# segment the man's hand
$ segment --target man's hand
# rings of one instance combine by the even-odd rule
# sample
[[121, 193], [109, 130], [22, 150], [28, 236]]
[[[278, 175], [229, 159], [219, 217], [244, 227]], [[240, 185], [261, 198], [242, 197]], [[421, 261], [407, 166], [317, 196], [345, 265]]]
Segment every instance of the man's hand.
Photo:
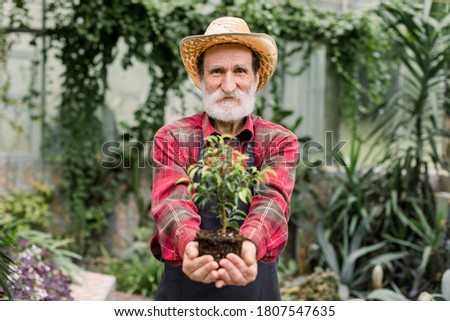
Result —
[[217, 271], [219, 267], [218, 263], [214, 261], [214, 258], [210, 255], [204, 255], [199, 257], [198, 242], [192, 242], [187, 243], [185, 250], [184, 257], [182, 265], [182, 270], [191, 280], [208, 284], [218, 281], [219, 277]]
[[235, 285], [244, 286], [256, 279], [258, 271], [256, 256], [256, 246], [252, 241], [244, 240], [242, 247], [242, 258], [232, 253], [228, 254], [226, 258], [222, 259], [219, 263], [220, 267], [218, 271], [219, 279], [215, 283], [216, 287], [220, 288], [226, 285]]

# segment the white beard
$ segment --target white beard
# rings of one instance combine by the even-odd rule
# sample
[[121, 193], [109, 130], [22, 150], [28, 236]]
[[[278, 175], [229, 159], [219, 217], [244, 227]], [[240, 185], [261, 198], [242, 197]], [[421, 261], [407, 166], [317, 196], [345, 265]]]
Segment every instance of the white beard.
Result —
[[[254, 110], [256, 99], [255, 95], [256, 91], [256, 82], [253, 82], [247, 93], [237, 88], [232, 94], [225, 94], [220, 88], [212, 94], [208, 93], [204, 81], [202, 81], [201, 86], [203, 97], [203, 105], [204, 109], [209, 116], [214, 119], [225, 122], [235, 122], [243, 119], [251, 114]], [[222, 100], [222, 99], [232, 97], [236, 99], [228, 99]]]

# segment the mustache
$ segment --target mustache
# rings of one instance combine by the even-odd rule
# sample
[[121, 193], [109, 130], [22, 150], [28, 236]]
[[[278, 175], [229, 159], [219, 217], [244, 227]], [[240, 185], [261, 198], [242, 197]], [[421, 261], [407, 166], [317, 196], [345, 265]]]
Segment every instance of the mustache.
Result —
[[237, 89], [231, 93], [226, 93], [224, 92], [220, 89], [217, 90], [217, 91], [211, 94], [211, 98], [215, 99], [216, 101], [228, 98], [237, 98], [239, 99], [246, 94], [239, 89]]

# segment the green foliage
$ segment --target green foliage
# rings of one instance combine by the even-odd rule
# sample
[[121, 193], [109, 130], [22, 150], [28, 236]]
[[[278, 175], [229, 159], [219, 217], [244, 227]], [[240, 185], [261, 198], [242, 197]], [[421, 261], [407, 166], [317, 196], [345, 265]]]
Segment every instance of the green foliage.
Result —
[[[50, 215], [49, 204], [53, 195], [49, 187], [41, 185], [35, 185], [33, 192], [16, 191], [0, 196], [0, 224], [2, 228], [0, 232], [0, 286], [3, 290], [7, 298], [12, 298], [11, 293], [7, 290], [13, 288], [11, 276], [12, 268], [17, 263], [10, 258], [18, 254], [19, 247], [26, 248], [33, 245], [38, 246], [40, 250], [45, 250], [50, 259], [45, 258], [45, 264], [50, 263], [58, 265], [58, 271], [62, 271], [66, 276], [79, 268], [72, 262], [75, 260], [81, 260], [80, 256], [68, 250], [68, 245], [73, 241], [69, 240], [58, 240], [53, 238], [50, 234], [42, 232], [48, 229]], [[26, 267], [27, 262], [26, 260], [21, 263], [21, 268], [25, 269], [33, 269], [33, 266]]]
[[280, 259], [278, 262], [277, 270], [279, 279], [281, 280], [285, 280], [291, 277], [296, 275], [298, 272], [298, 265], [296, 261], [290, 258], [280, 257]]
[[381, 251], [386, 247], [386, 242], [382, 241], [371, 245], [364, 245], [364, 241], [366, 234], [363, 224], [359, 225], [354, 232], [348, 231], [344, 236], [343, 241], [339, 242], [339, 246], [334, 245], [330, 240], [331, 236], [327, 234], [322, 225], [318, 223], [316, 235], [326, 263], [339, 277], [341, 283], [349, 288], [349, 293], [360, 296], [368, 281], [368, 271], [378, 264], [386, 265], [395, 260], [405, 257], [406, 253]]
[[384, 236], [398, 247], [409, 251], [409, 255], [395, 268], [406, 275], [402, 288], [407, 285], [413, 287], [407, 292], [407, 297], [414, 297], [423, 290], [433, 292], [439, 281], [438, 277], [444, 268], [442, 257], [444, 249], [441, 240], [446, 214], [437, 212], [429, 170], [430, 165], [448, 170], [444, 157], [437, 147], [442, 137], [450, 137], [449, 133], [442, 130], [440, 122], [447, 106], [445, 88], [445, 75], [450, 59], [448, 53], [450, 49], [450, 12], [439, 21], [429, 15], [432, 2], [426, 1], [424, 6], [384, 5], [379, 9], [379, 13], [388, 28], [393, 41], [397, 44], [397, 55], [402, 64], [402, 83], [397, 94], [379, 109], [386, 115], [385, 126], [381, 126], [379, 137], [386, 151], [383, 163], [386, 169], [384, 181], [389, 192], [381, 203], [385, 210], [385, 215], [380, 224]]
[[140, 246], [135, 247], [120, 258], [108, 258], [108, 273], [116, 276], [117, 282], [117, 290], [137, 294], [149, 297], [154, 297], [163, 273], [163, 264], [151, 255], [148, 255], [148, 247], [147, 243], [141, 243]]
[[367, 296], [367, 299], [372, 300], [394, 301], [408, 301], [408, 299], [402, 294], [389, 289], [377, 289], [373, 291]]
[[389, 253], [385, 255], [380, 254], [387, 251], [386, 242], [379, 241], [380, 237], [370, 240], [373, 222], [381, 213], [381, 208], [376, 205], [379, 189], [373, 181], [375, 173], [373, 166], [362, 166], [361, 142], [354, 131], [351, 142], [349, 160], [345, 160], [343, 155], [339, 154], [339, 162], [345, 165], [339, 168], [339, 172], [327, 178], [334, 181], [335, 187], [333, 193], [324, 206], [325, 214], [316, 226], [315, 234], [320, 248], [324, 265], [336, 273], [339, 277], [342, 284], [347, 287], [351, 294], [360, 296], [364, 292], [369, 278], [368, 271], [377, 264], [386, 264], [405, 255], [401, 253]]
[[[428, 162], [445, 167], [445, 163], [438, 151], [438, 139], [444, 135], [449, 137], [449, 133], [445, 133], [439, 125], [441, 119], [444, 114], [446, 105], [445, 86], [446, 68], [450, 62], [449, 52], [450, 48], [450, 17], [449, 13], [440, 20], [430, 17], [426, 7], [418, 9], [408, 6], [386, 5], [379, 8], [379, 14], [386, 25], [388, 33], [396, 45], [396, 55], [402, 64], [401, 84], [400, 91], [374, 111], [379, 115], [386, 115], [377, 133], [388, 141], [386, 158], [395, 159], [405, 159], [412, 157], [413, 168], [417, 176], [425, 169], [421, 167]], [[395, 146], [392, 142], [396, 142]]]
[[[385, 56], [389, 54], [390, 45], [383, 33], [379, 31], [379, 19], [369, 11], [363, 14], [345, 13], [320, 9], [302, 4], [296, 1], [286, 1], [282, 3], [253, 0], [242, 2], [238, 5], [226, 6], [223, 11], [227, 14], [245, 17], [251, 29], [270, 34], [276, 39], [279, 50], [279, 65], [272, 84], [276, 82], [283, 84], [283, 77], [287, 74], [295, 75], [304, 71], [309, 65], [311, 55], [318, 46], [323, 45], [327, 47], [328, 57], [341, 83], [341, 110], [347, 113], [347, 117], [353, 117], [355, 110], [363, 110], [368, 107], [363, 104], [362, 97], [368, 103], [380, 102], [389, 84], [394, 64]], [[287, 58], [301, 51], [304, 56], [304, 62], [300, 70], [291, 70]], [[286, 50], [286, 43], [293, 43], [297, 46], [292, 50]]]
[[254, 166], [248, 168], [246, 161], [249, 156], [243, 154], [239, 151], [234, 149], [229, 141], [234, 139], [231, 135], [226, 135], [218, 136], [212, 135], [207, 138], [207, 145], [205, 148], [202, 160], [190, 166], [188, 170], [190, 181], [188, 188], [188, 192], [193, 194], [193, 199], [201, 207], [208, 203], [212, 204], [211, 211], [217, 215], [221, 222], [222, 226], [222, 233], [226, 235], [228, 227], [234, 230], [239, 230], [239, 222], [245, 218], [246, 213], [238, 209], [240, 201], [246, 204], [251, 203], [253, 188], [257, 194], [262, 183], [268, 179], [269, 174], [275, 175], [275, 172], [269, 167], [265, 167], [260, 171]]
[[295, 298], [296, 300], [305, 301], [340, 301], [339, 289], [340, 283], [338, 275], [334, 272], [330, 271], [325, 271], [318, 269], [311, 274], [305, 277], [299, 286], [298, 292]]
[[52, 193], [49, 187], [41, 185], [34, 185], [34, 191], [26, 192], [17, 190], [4, 195], [0, 195], [0, 225], [8, 225], [13, 228], [12, 232], [20, 230], [40, 229], [45, 230], [49, 225], [50, 214], [49, 204], [52, 197]]
[[50, 262], [55, 263], [62, 272], [66, 275], [70, 275], [74, 272], [79, 271], [79, 267], [73, 262], [81, 260], [81, 256], [69, 249], [69, 245], [74, 241], [70, 239], [61, 239], [63, 240], [55, 239], [51, 234], [33, 230], [19, 231], [15, 236], [16, 240], [25, 241], [29, 245], [35, 245], [51, 254]]
[[325, 207], [327, 210], [322, 223], [317, 225], [316, 235], [325, 265], [337, 273], [342, 283], [349, 287], [350, 292], [355, 295], [364, 296], [369, 282], [369, 270], [377, 264], [381, 264], [387, 270], [385, 284], [388, 284], [411, 297], [415, 297], [419, 292], [425, 289], [434, 290], [435, 277], [443, 270], [443, 228], [446, 214], [442, 212], [426, 215], [420, 208], [415, 196], [400, 192], [405, 180], [411, 184], [411, 179], [408, 175], [410, 169], [403, 164], [395, 163], [396, 175], [389, 172], [389, 164], [384, 163], [388, 171], [378, 171], [375, 165], [360, 164], [361, 154], [357, 135], [352, 140], [352, 147], [350, 153], [350, 160], [345, 162], [344, 172], [328, 178], [338, 182], [334, 192]]
[[80, 261], [81, 257], [75, 253], [67, 250], [67, 245], [73, 241], [69, 240], [58, 240], [54, 238], [49, 234], [34, 230], [20, 230], [3, 225], [0, 231], [0, 299], [36, 300], [55, 300], [70, 299], [69, 286], [71, 273], [79, 271], [79, 267], [74, 263], [75, 259]]
[[[146, 63], [152, 80], [145, 102], [135, 112], [133, 125], [124, 126], [129, 132], [129, 138], [143, 142], [151, 140], [156, 130], [162, 126], [168, 103], [169, 92], [173, 92], [184, 100], [181, 84], [187, 78], [179, 56], [178, 42], [187, 35], [203, 33], [211, 19], [227, 14], [245, 17], [253, 31], [266, 32], [274, 36], [280, 49], [279, 67], [273, 81], [274, 106], [277, 116], [289, 116], [289, 111], [279, 105], [284, 74], [300, 74], [308, 65], [309, 58], [317, 45], [325, 43], [329, 47], [330, 60], [343, 81], [344, 88], [339, 92], [347, 94], [346, 105], [355, 105], [359, 94], [364, 91], [369, 97], [379, 97], [389, 71], [383, 55], [383, 49], [376, 46], [383, 38], [369, 14], [360, 16], [320, 10], [291, 1], [271, 3], [259, 1], [223, 1], [215, 5], [197, 1], [169, 2], [142, 0], [112, 0], [106, 5], [101, 1], [76, 1], [54, 0], [46, 2], [46, 11], [48, 20], [54, 21], [54, 27], [46, 32], [50, 40], [49, 44], [64, 67], [61, 99], [58, 108], [57, 126], [53, 127], [54, 135], [48, 135], [52, 145], [60, 145], [64, 153], [59, 154], [64, 165], [64, 193], [71, 224], [68, 234], [76, 239], [77, 251], [87, 253], [99, 242], [117, 194], [121, 170], [111, 171], [98, 166], [101, 159], [100, 149], [104, 140], [101, 121], [98, 117], [98, 112], [105, 102], [105, 96], [108, 90], [108, 68], [117, 57], [119, 41], [125, 43], [125, 52], [121, 62], [125, 69], [137, 61]], [[129, 155], [133, 167], [132, 174], [125, 176], [125, 184], [139, 197], [140, 177], [137, 173], [143, 157], [142, 145], [137, 144], [137, 155]], [[24, 1], [14, 0], [9, 20], [9, 27], [27, 27], [28, 13]], [[305, 63], [301, 70], [290, 70], [286, 61], [289, 56], [300, 51], [304, 51]], [[147, 205], [140, 198], [138, 202], [142, 215], [141, 224], [145, 224]], [[363, 69], [369, 80], [367, 88], [362, 88], [358, 80]], [[285, 43], [293, 41], [299, 46], [287, 53]], [[293, 127], [299, 124], [301, 120], [295, 120]], [[272, 107], [264, 103], [264, 108]]]
[[149, 237], [154, 233], [154, 229], [144, 226], [140, 226], [134, 230], [134, 239], [127, 250], [118, 257], [112, 256], [102, 247], [102, 257], [97, 257], [92, 260], [87, 260], [88, 264], [88, 269], [99, 273], [104, 273], [116, 276], [116, 286], [118, 291], [126, 292], [129, 294], [135, 294], [150, 298], [154, 297], [162, 276], [164, 268], [162, 263], [148, 253], [148, 247]]
[[[344, 172], [337, 175], [338, 185], [328, 203], [324, 229], [318, 233], [322, 254], [328, 266], [337, 271], [345, 262], [357, 257], [350, 250], [355, 238], [359, 239], [357, 248], [372, 250], [359, 257], [347, 271], [367, 273], [366, 267], [372, 266], [374, 258], [386, 268], [385, 282], [404, 298], [415, 298], [422, 292], [435, 292], [439, 284], [439, 278], [445, 268], [446, 251], [443, 241], [446, 213], [436, 211], [429, 167], [448, 169], [443, 156], [438, 150], [439, 138], [449, 136], [441, 128], [439, 120], [445, 113], [445, 68], [449, 61], [449, 14], [440, 20], [428, 16], [430, 6], [394, 5], [383, 4], [377, 12], [386, 24], [386, 32], [395, 46], [395, 56], [401, 64], [401, 80], [394, 96], [373, 109], [379, 126], [369, 136], [375, 136], [376, 144], [370, 151], [383, 151], [378, 164], [369, 165], [362, 160], [361, 144], [364, 140], [354, 131], [349, 158], [345, 163]], [[350, 282], [351, 290], [367, 291], [362, 282]], [[348, 284], [349, 279], [341, 276], [343, 268], [340, 272], [341, 281]], [[380, 261], [378, 255], [386, 260]], [[351, 277], [350, 281], [359, 279]]]
[[[148, 92], [147, 101], [135, 113], [136, 126], [128, 126], [129, 133], [128, 137], [142, 142], [150, 141], [157, 129], [163, 125], [164, 115], [169, 89], [178, 87], [181, 80], [185, 77], [178, 52], [177, 45], [180, 38], [179, 23], [185, 19], [186, 12], [193, 10], [194, 4], [174, 6], [169, 5], [163, 9], [157, 2], [145, 1], [112, 1], [105, 5], [101, 2], [86, 2], [76, 3], [57, 0], [49, 4], [48, 13], [56, 22], [56, 29], [49, 31], [53, 47], [60, 52], [58, 56], [65, 67], [62, 98], [59, 108], [59, 135], [64, 152], [62, 157], [66, 182], [64, 191], [68, 199], [68, 210], [71, 215], [71, 228], [68, 232], [75, 237], [79, 252], [97, 251], [94, 245], [99, 243], [114, 203], [117, 199], [118, 180], [122, 178], [116, 172], [102, 168], [99, 164], [101, 158], [100, 149], [104, 141], [101, 121], [97, 117], [97, 111], [103, 106], [105, 95], [108, 89], [108, 66], [116, 59], [119, 40], [124, 40], [127, 50], [121, 61], [124, 68], [130, 67], [135, 59], [148, 64], [148, 71], [153, 80]], [[137, 196], [142, 218], [146, 218], [147, 205], [142, 200], [139, 189], [141, 176], [137, 174], [143, 151], [139, 143], [137, 155], [128, 155], [132, 168], [132, 175], [125, 176], [125, 182]], [[190, 27], [203, 25], [194, 19], [201, 19], [198, 14], [190, 23]], [[141, 224], [146, 224], [145, 220], [141, 218]]]
[[9, 290], [12, 286], [12, 280], [11, 278], [13, 261], [8, 250], [13, 246], [13, 242], [12, 238], [11, 233], [6, 225], [2, 225], [2, 229], [0, 229], [0, 289], [0, 297], [3, 296], [1, 292], [4, 292], [4, 296], [11, 300], [12, 296]]
[[[405, 297], [397, 287], [395, 290], [381, 288], [374, 290], [368, 294], [367, 299], [371, 300], [388, 301], [408, 301], [408, 298]], [[441, 293], [434, 293], [430, 294], [427, 292], [422, 293], [423, 300], [440, 301], [450, 301], [450, 271], [448, 268], [443, 274], [441, 281]]]
[[[73, 300], [70, 294], [70, 278], [65, 274], [52, 257], [53, 253], [32, 243], [18, 236], [16, 244], [10, 250], [11, 256], [13, 260], [11, 279], [13, 284], [10, 290], [14, 300], [41, 300], [45, 301], [60, 300]], [[53, 240], [49, 237], [46, 242]]]

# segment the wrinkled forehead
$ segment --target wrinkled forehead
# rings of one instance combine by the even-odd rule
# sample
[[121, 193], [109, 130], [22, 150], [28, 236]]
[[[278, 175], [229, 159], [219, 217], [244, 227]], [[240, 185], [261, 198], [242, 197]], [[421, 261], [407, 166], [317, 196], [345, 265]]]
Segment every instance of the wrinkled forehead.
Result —
[[227, 61], [231, 60], [236, 59], [240, 60], [241, 62], [246, 60], [250, 63], [252, 62], [252, 58], [253, 54], [252, 50], [246, 46], [239, 44], [219, 44], [221, 45], [216, 45], [209, 48], [204, 52], [204, 56], [205, 60], [212, 61]]

